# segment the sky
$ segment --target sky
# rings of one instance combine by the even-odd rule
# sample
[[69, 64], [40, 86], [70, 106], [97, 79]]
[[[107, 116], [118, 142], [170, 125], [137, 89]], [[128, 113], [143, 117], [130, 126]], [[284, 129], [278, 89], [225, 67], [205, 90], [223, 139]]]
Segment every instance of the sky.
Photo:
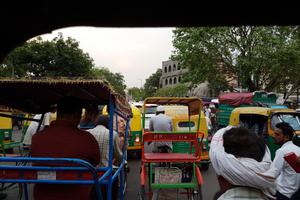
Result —
[[119, 72], [124, 76], [125, 84], [129, 87], [142, 87], [146, 80], [151, 74], [155, 73], [157, 69], [162, 67], [162, 61], [168, 61], [174, 49], [172, 43], [172, 31], [176, 28], [107, 28], [85, 27], [69, 27], [71, 28], [58, 29], [49, 34], [40, 35], [45, 40], [50, 40], [57, 36], [60, 31], [62, 33], [64, 38], [71, 37], [75, 39], [79, 42], [79, 47], [93, 59], [96, 66], [107, 67], [111, 72], [115, 73]]

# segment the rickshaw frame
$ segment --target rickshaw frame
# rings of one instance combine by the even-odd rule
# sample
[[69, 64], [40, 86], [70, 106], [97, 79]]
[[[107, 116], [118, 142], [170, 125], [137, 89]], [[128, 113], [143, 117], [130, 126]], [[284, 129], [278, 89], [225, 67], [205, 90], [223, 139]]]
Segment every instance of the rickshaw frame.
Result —
[[[188, 106], [188, 117], [190, 122], [190, 116], [194, 114], [198, 114], [199, 116], [198, 118], [197, 131], [192, 131], [189, 127], [189, 131], [179, 132], [163, 132], [157, 131], [153, 132], [143, 129], [142, 158], [141, 162], [140, 184], [141, 182], [140, 198], [143, 199], [146, 194], [146, 188], [147, 178], [148, 176], [149, 193], [151, 193], [151, 189], [153, 188], [157, 189], [162, 188], [178, 188], [176, 189], [184, 188], [188, 190], [195, 189], [196, 187], [200, 190], [199, 198], [202, 199], [202, 195], [201, 186], [203, 183], [203, 179], [199, 168], [197, 164], [201, 161], [200, 152], [201, 147], [204, 133], [199, 132], [200, 121], [200, 117], [202, 106], [201, 100], [198, 98], [165, 97], [149, 97], [144, 100], [143, 108], [145, 113], [145, 105], [151, 103], [159, 105], [175, 104], [180, 105], [184, 105]], [[152, 163], [183, 163], [187, 165], [192, 163], [193, 171], [192, 178], [191, 182], [187, 183], [152, 183], [153, 179], [151, 174], [152, 168]], [[145, 142], [154, 142], [156, 141], [181, 142], [190, 142], [191, 144], [189, 153], [145, 153]], [[191, 194], [188, 191], [187, 195], [191, 195], [195, 195], [197, 193], [191, 192]], [[194, 152], [192, 152], [192, 147], [196, 148]], [[199, 135], [201, 135], [200, 140], [199, 139]]]
[[[106, 82], [98, 80], [87, 81], [85, 80], [70, 80], [66, 79], [60, 80], [55, 80], [0, 80], [0, 90], [3, 95], [0, 101], [0, 105], [3, 105], [27, 112], [34, 113], [45, 113], [51, 104], [55, 104], [62, 96], [73, 96], [80, 99], [85, 103], [89, 103], [108, 104], [110, 117], [109, 122], [110, 137], [109, 142], [109, 157], [108, 166], [98, 168], [93, 166], [84, 160], [73, 158], [53, 158], [9, 157], [1, 157], [0, 160], [0, 183], [20, 183], [24, 185], [25, 199], [28, 199], [28, 192], [26, 184], [29, 183], [66, 184], [91, 184], [95, 185], [96, 193], [98, 199], [102, 199], [102, 195], [100, 186], [107, 187], [107, 199], [111, 199], [112, 195], [112, 184], [120, 174], [120, 186], [119, 191], [120, 199], [124, 199], [124, 167], [127, 156], [125, 152], [127, 145], [128, 130], [131, 113], [129, 105], [126, 100], [113, 91]], [[123, 159], [118, 169], [114, 172], [112, 163], [113, 157], [113, 118], [114, 114], [123, 118], [127, 121], [126, 125], [125, 140], [123, 148]], [[66, 167], [60, 166], [56, 167], [42, 166], [10, 166], [2, 164], [4, 162], [28, 162], [33, 163], [37, 162], [48, 163], [75, 163], [81, 167]], [[44, 171], [55, 174], [50, 176], [40, 175]], [[20, 98], [24, 101], [15, 100]]]

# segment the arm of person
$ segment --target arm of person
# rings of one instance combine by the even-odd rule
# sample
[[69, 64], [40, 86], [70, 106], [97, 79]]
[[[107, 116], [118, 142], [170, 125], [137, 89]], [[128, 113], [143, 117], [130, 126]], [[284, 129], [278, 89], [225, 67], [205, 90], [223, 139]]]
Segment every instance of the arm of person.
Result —
[[153, 124], [153, 119], [151, 118], [149, 122], [149, 131], [154, 131]]
[[44, 127], [49, 127], [50, 123], [50, 112], [46, 112], [48, 113], [45, 113], [43, 123]]
[[118, 135], [116, 134], [114, 134], [114, 141], [113, 139], [114, 145], [114, 158], [118, 161], [116, 162], [121, 163], [122, 161], [123, 155], [122, 150], [120, 146], [120, 139]]
[[271, 165], [269, 170], [266, 172], [262, 174], [268, 177], [277, 178], [280, 174], [282, 171], [284, 164], [285, 160], [284, 159], [284, 153], [280, 150], [282, 149], [278, 149], [275, 154], [275, 157]]

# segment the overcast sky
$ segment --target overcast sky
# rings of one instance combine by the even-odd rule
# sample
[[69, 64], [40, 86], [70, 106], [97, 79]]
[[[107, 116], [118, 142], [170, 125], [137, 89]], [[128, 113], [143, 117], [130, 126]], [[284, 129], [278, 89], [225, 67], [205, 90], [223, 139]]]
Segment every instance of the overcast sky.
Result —
[[174, 49], [172, 43], [172, 31], [175, 28], [105, 28], [83, 27], [73, 27], [71, 28], [58, 29], [49, 34], [42, 35], [42, 38], [46, 40], [50, 40], [58, 35], [58, 32], [62, 32], [64, 37], [64, 38], [71, 37], [79, 41], [80, 48], [86, 53], [88, 53], [93, 59], [96, 66], [106, 67], [114, 73], [119, 72], [123, 74], [127, 87], [131, 87], [135, 86], [139, 87], [145, 83], [145, 79], [147, 78], [158, 69], [162, 67], [162, 61], [165, 61], [169, 59]]

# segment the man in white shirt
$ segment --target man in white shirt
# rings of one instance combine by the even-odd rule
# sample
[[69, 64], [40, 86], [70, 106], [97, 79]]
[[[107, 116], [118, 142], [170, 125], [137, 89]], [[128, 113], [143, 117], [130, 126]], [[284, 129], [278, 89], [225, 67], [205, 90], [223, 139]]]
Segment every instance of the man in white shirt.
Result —
[[277, 200], [293, 199], [292, 197], [295, 192], [299, 189], [300, 185], [300, 174], [297, 174], [290, 165], [286, 162], [284, 158], [285, 154], [293, 152], [298, 156], [300, 156], [300, 148], [292, 143], [292, 139], [294, 134], [294, 130], [289, 124], [285, 122], [280, 123], [276, 124], [274, 139], [275, 143], [282, 146], [276, 152], [275, 157], [272, 164], [270, 168], [264, 175], [269, 177], [276, 178], [277, 187], [276, 188], [277, 192], [276, 193]]
[[[165, 108], [162, 106], [158, 106], [156, 111], [156, 115], [150, 118], [149, 129], [151, 131], [157, 131], [170, 132], [173, 130], [172, 123], [172, 119], [168, 116], [165, 113]], [[156, 152], [167, 153], [172, 151], [172, 142], [153, 142], [152, 145], [152, 152]]]

